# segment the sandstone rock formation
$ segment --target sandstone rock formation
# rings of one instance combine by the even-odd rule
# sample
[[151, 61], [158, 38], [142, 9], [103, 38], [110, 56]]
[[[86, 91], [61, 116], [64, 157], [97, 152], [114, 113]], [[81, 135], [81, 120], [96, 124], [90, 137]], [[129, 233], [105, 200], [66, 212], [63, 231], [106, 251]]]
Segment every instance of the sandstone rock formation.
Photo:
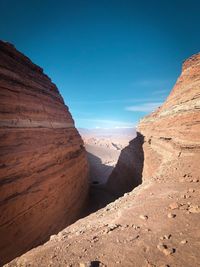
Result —
[[198, 168], [193, 167], [200, 159], [200, 70], [200, 53], [193, 56], [184, 62], [181, 75], [177, 81], [172, 91], [164, 104], [153, 113], [141, 120], [138, 129], [138, 137], [132, 141], [122, 152], [117, 165], [110, 177], [108, 183], [108, 189], [116, 195], [120, 195], [132, 189], [140, 183], [140, 179], [162, 179], [166, 180], [171, 179], [178, 179], [181, 177], [190, 177], [198, 175]]
[[[112, 176], [113, 183], [123, 183], [123, 177], [126, 181], [129, 174], [136, 173], [137, 169], [127, 167], [123, 160], [131, 155], [130, 164], [134, 163], [132, 159], [137, 158], [137, 153], [143, 153], [135, 166], [140, 165], [143, 183], [133, 190], [95, 213], [78, 221], [51, 238], [51, 240], [43, 245], [10, 262], [7, 266], [74, 266], [105, 266], [112, 267], [121, 266], [140, 267], [185, 266], [190, 267], [199, 266], [200, 259], [199, 248], [200, 232], [199, 228], [200, 212], [200, 178], [199, 173], [200, 149], [200, 53], [187, 60], [183, 65], [182, 73], [170, 95], [164, 105], [155, 112], [142, 120], [138, 128], [142, 142], [138, 145], [138, 137], [135, 141], [139, 150], [134, 150], [133, 142], [123, 151], [116, 168], [116, 182]], [[114, 184], [115, 192], [120, 188]]]
[[184, 62], [181, 75], [178, 79], [174, 87], [166, 101], [157, 111], [146, 117], [139, 123], [139, 130], [144, 137], [145, 135], [145, 142], [143, 147], [144, 153], [144, 159], [143, 180], [148, 179], [151, 177], [158, 177], [166, 180], [171, 179], [179, 179], [182, 177], [192, 177], [199, 175], [198, 164], [200, 157], [200, 54], [196, 54]]
[[76, 129], [72, 118], [57, 88], [44, 73], [42, 69], [34, 64], [26, 57], [9, 44], [4, 42], [0, 42], [0, 164], [0, 263], [8, 261], [46, 240], [51, 234], [56, 233], [64, 227], [74, 221], [79, 215], [88, 191], [88, 168], [85, 149], [81, 138]]

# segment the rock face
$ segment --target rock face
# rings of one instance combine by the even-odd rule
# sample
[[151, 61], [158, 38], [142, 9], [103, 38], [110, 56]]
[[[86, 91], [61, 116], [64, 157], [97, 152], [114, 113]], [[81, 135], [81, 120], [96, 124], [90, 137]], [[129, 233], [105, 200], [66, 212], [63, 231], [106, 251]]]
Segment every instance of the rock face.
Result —
[[146, 117], [139, 123], [139, 130], [144, 137], [145, 135], [145, 140], [143, 148], [144, 152], [144, 159], [143, 180], [148, 179], [151, 177], [163, 177], [163, 179], [178, 179], [182, 177], [192, 177], [198, 175], [198, 163], [200, 159], [200, 54], [197, 54], [185, 61], [182, 68], [182, 72], [174, 87], [166, 101], [157, 111]]
[[52, 233], [56, 233], [61, 229], [75, 220], [79, 215], [88, 191], [88, 166], [85, 151], [82, 140], [76, 129], [72, 118], [57, 88], [44, 73], [42, 69], [34, 64], [26, 57], [8, 43], [0, 42], [0, 158], [0, 249], [1, 253], [0, 262], [6, 262], [46, 240]]
[[142, 180], [142, 174], [144, 158], [144, 155], [142, 147], [143, 146], [144, 138], [140, 133], [137, 133], [137, 137], [131, 141], [130, 141], [129, 145], [122, 150], [120, 155], [116, 166], [109, 177], [108, 181], [106, 185], [107, 188], [109, 192], [111, 192], [114, 196], [118, 197], [123, 195], [124, 193], [129, 192], [134, 188], [140, 184], [141, 184]]
[[138, 128], [139, 134], [137, 138], [130, 142], [129, 146], [124, 149], [121, 154], [117, 165], [109, 178], [108, 185], [108, 190], [119, 196], [132, 189], [142, 180], [151, 179], [168, 180], [195, 177], [199, 175], [198, 166], [200, 159], [200, 53], [193, 56], [184, 62], [181, 74], [165, 103], [153, 113], [141, 120]]

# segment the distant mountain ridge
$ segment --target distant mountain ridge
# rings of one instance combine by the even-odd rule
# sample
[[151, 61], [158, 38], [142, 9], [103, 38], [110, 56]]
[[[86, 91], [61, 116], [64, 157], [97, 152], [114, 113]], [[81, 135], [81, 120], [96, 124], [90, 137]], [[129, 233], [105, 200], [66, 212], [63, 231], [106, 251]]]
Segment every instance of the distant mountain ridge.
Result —
[[122, 136], [129, 136], [133, 138], [136, 136], [136, 128], [134, 127], [132, 128], [96, 128], [92, 129], [82, 128], [78, 128], [78, 130], [81, 136], [86, 136], [84, 135], [98, 137], [100, 136], [103, 137]]

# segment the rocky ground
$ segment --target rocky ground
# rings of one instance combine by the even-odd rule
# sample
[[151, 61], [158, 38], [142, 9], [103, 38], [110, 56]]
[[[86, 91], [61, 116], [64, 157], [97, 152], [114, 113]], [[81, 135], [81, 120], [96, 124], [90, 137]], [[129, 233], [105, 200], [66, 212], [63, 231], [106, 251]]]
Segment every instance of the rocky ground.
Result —
[[131, 192], [118, 199], [104, 208], [66, 228], [57, 235], [51, 237], [49, 242], [29, 252], [5, 266], [57, 266], [124, 266], [145, 266], [149, 267], [158, 266], [173, 267], [178, 266], [195, 267], [200, 266], [200, 256], [199, 252], [200, 242], [200, 232], [199, 228], [200, 212], [199, 198], [200, 190], [200, 184], [199, 179], [189, 177], [180, 177], [180, 181], [164, 182], [158, 179], [156, 184], [153, 180], [147, 181]]

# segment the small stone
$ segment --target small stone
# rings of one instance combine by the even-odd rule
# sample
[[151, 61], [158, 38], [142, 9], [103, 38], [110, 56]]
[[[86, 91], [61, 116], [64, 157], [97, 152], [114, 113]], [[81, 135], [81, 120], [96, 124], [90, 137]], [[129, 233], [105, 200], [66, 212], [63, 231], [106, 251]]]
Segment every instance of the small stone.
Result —
[[179, 243], [181, 244], [185, 244], [189, 242], [187, 240], [183, 240]]
[[190, 188], [189, 187], [188, 192], [192, 193], [196, 191], [192, 188]]
[[136, 236], [132, 236], [126, 240], [130, 242], [135, 240], [139, 238], [139, 235], [134, 235]]
[[169, 217], [167, 218], [175, 218], [176, 216], [176, 214], [170, 213], [169, 212], [167, 216]]
[[148, 220], [148, 216], [146, 215], [140, 215], [139, 218], [143, 220]]
[[165, 248], [162, 252], [167, 256], [172, 254], [175, 253], [175, 249], [171, 248]]
[[169, 207], [171, 210], [178, 209], [179, 208], [179, 204], [176, 202], [174, 202], [170, 204]]
[[167, 235], [165, 235], [160, 237], [160, 240], [169, 240], [171, 238], [171, 234]]
[[140, 226], [133, 224], [132, 225], [132, 226], [135, 230], [140, 229]]
[[157, 246], [158, 250], [162, 251], [167, 248], [166, 245], [162, 244], [164, 243], [159, 243]]
[[190, 213], [200, 213], [200, 207], [197, 205], [191, 205], [188, 210]]
[[167, 235], [164, 235], [164, 238], [168, 240], [171, 238], [171, 234]]
[[192, 182], [194, 183], [198, 183], [199, 181], [199, 179], [193, 179]]
[[175, 249], [173, 248], [168, 248], [165, 244], [161, 243], [160, 242], [157, 246], [158, 249], [166, 255], [170, 255], [174, 253], [175, 253]]
[[112, 224], [108, 225], [108, 228], [106, 229], [106, 233], [109, 233], [119, 227], [121, 227], [121, 225], [119, 224]]
[[186, 199], [191, 198], [191, 196], [186, 194], [185, 194], [181, 196], [182, 198]]

